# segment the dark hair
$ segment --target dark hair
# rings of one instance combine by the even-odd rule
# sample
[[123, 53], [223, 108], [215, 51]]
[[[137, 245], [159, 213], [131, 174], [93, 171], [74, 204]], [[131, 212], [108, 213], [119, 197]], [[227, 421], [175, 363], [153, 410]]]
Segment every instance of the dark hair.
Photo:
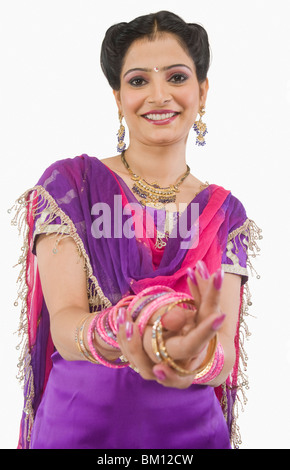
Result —
[[115, 90], [120, 90], [120, 76], [125, 56], [129, 48], [134, 41], [139, 39], [146, 38], [149, 40], [154, 40], [158, 34], [169, 33], [174, 34], [181, 45], [193, 60], [196, 70], [197, 78], [200, 84], [206, 79], [209, 66], [210, 56], [210, 50], [207, 33], [203, 27], [198, 24], [192, 23], [187, 23], [181, 18], [173, 13], [166, 11], [161, 11], [157, 13], [141, 16], [127, 23], [123, 22], [114, 25], [109, 28], [106, 33], [102, 44], [101, 53], [101, 67], [111, 87]]

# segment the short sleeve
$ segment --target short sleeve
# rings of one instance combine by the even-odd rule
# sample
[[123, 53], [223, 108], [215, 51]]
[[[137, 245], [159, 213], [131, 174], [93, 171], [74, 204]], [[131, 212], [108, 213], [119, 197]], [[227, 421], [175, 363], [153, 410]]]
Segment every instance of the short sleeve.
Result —
[[69, 235], [69, 227], [62, 221], [60, 217], [55, 215], [55, 214], [52, 210], [50, 204], [46, 203], [45, 207], [38, 211], [38, 212], [35, 216], [33, 232], [33, 238], [32, 253], [36, 255], [36, 241], [38, 236], [42, 234], [46, 234], [47, 235], [52, 234], [64, 236], [62, 235]]
[[244, 284], [248, 279], [248, 270], [247, 266], [248, 254], [248, 235], [246, 234], [247, 230], [247, 219], [242, 225], [228, 234], [226, 248], [223, 253], [222, 260], [222, 267], [224, 272], [236, 274], [242, 276], [242, 283]]
[[77, 198], [77, 193], [73, 186], [73, 180], [68, 179], [70, 175], [69, 170], [74, 161], [70, 159], [64, 159], [56, 162], [46, 169], [34, 189], [34, 193], [31, 198], [33, 201], [33, 236], [32, 253], [36, 255], [36, 241], [38, 236], [42, 234], [50, 235], [53, 234], [57, 236], [56, 240], [59, 240], [65, 236], [70, 236], [70, 230], [66, 208]]
[[248, 218], [244, 207], [238, 199], [232, 196], [230, 205], [229, 206], [227, 239], [225, 245], [222, 255], [222, 267], [224, 272], [236, 274], [242, 276], [242, 284], [248, 281], [249, 270], [254, 271], [250, 258], [251, 257], [256, 257], [260, 250], [256, 241], [261, 239], [261, 229], [258, 228], [254, 221]]

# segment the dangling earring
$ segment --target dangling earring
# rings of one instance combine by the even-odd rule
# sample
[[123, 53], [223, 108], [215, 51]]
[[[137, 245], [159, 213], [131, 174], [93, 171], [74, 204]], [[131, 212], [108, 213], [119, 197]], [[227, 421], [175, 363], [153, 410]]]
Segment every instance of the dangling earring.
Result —
[[196, 141], [196, 145], [204, 146], [206, 143], [204, 137], [206, 133], [207, 135], [207, 127], [205, 123], [203, 122], [202, 121], [202, 117], [205, 113], [205, 108], [203, 107], [199, 110], [200, 117], [198, 121], [195, 121], [193, 128], [196, 132], [197, 134]]
[[124, 142], [125, 132], [125, 128], [122, 123], [123, 116], [122, 115], [120, 111], [119, 110], [119, 115], [120, 127], [117, 134], [118, 138], [117, 152], [122, 153], [126, 148], [126, 143]]

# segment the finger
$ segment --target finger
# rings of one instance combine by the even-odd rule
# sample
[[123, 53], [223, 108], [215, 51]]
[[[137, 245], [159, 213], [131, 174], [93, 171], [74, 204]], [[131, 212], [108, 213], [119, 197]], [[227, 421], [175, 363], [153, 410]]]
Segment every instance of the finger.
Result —
[[176, 307], [171, 310], [163, 315], [161, 319], [161, 323], [163, 327], [167, 330], [172, 331], [177, 331], [182, 329], [186, 324], [190, 324], [194, 325], [194, 319], [196, 314], [196, 310], [187, 309], [179, 307]]
[[216, 313], [220, 311], [221, 290], [224, 273], [222, 269], [218, 269], [210, 278], [207, 282], [207, 285], [204, 289], [202, 296], [202, 300], [200, 306], [197, 322], [202, 320], [213, 313]]
[[195, 272], [192, 268], [188, 268], [187, 271], [188, 278], [187, 279], [187, 283], [190, 290], [190, 292], [195, 301], [197, 309], [199, 308], [201, 297], [198, 284], [196, 277]]
[[168, 338], [165, 343], [167, 352], [172, 359], [177, 360], [182, 360], [194, 357], [201, 353], [201, 352], [207, 344], [215, 335], [222, 325], [225, 318], [225, 314], [215, 313], [205, 319], [194, 329], [189, 331], [187, 335], [183, 336], [176, 336]]
[[187, 388], [192, 385], [192, 383], [194, 376], [181, 377], [170, 367], [164, 362], [154, 366], [153, 371], [156, 381], [166, 387], [170, 387], [172, 388], [183, 389]]
[[130, 364], [135, 366], [142, 377], [147, 380], [155, 380], [155, 377], [152, 371], [153, 364], [143, 349], [142, 339], [139, 332], [138, 325], [130, 320], [130, 316], [123, 313], [118, 318], [118, 329], [117, 340], [122, 353], [127, 359], [130, 363]]

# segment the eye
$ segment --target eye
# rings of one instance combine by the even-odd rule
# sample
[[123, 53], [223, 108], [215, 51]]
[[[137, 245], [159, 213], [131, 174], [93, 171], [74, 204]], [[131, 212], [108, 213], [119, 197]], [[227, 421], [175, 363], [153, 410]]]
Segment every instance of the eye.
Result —
[[172, 75], [169, 80], [170, 81], [177, 84], [181, 83], [187, 80], [188, 79], [187, 75], [186, 75], [182, 73], [176, 73]]
[[136, 87], [140, 87], [146, 84], [147, 82], [144, 78], [140, 77], [136, 77], [132, 79], [128, 82], [133, 86]]

